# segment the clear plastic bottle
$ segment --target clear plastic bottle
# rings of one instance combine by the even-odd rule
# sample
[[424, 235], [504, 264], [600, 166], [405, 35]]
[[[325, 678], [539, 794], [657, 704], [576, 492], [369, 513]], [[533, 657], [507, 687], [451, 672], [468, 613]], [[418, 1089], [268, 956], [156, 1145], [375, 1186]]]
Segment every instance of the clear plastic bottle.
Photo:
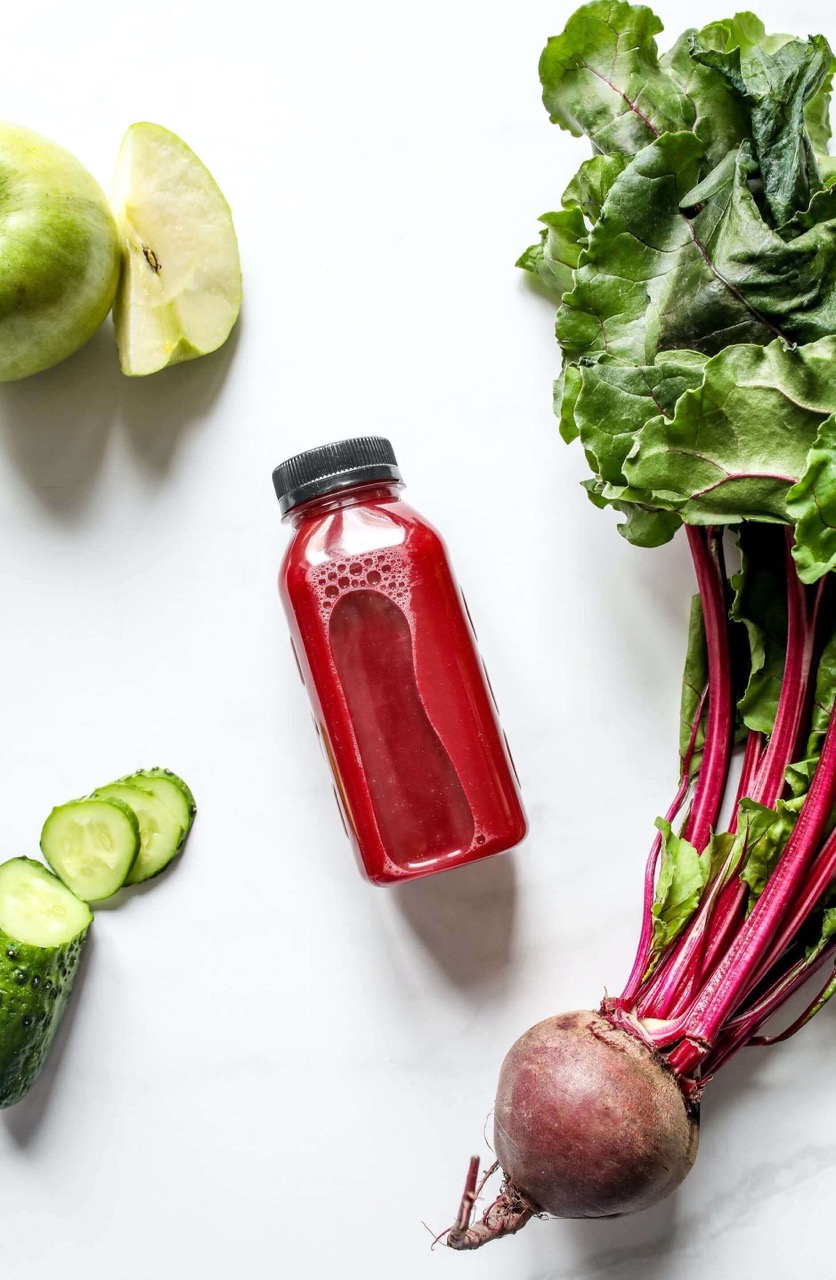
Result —
[[282, 514], [294, 531], [280, 571], [279, 587], [301, 676], [307, 688], [324, 751], [332, 769], [339, 808], [366, 875], [378, 884], [425, 876], [509, 849], [524, 838], [527, 828], [514, 769], [466, 607], [438, 532], [400, 498], [402, 483], [391, 443], [378, 437], [361, 437], [309, 450], [278, 466], [273, 476]]

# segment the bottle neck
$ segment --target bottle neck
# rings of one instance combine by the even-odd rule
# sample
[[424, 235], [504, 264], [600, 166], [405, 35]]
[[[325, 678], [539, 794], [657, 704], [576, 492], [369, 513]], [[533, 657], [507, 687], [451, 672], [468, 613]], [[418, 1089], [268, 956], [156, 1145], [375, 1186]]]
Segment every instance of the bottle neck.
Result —
[[351, 507], [376, 502], [397, 500], [403, 484], [397, 481], [374, 481], [363, 482], [310, 499], [297, 505], [285, 514], [282, 521], [296, 528], [307, 519]]

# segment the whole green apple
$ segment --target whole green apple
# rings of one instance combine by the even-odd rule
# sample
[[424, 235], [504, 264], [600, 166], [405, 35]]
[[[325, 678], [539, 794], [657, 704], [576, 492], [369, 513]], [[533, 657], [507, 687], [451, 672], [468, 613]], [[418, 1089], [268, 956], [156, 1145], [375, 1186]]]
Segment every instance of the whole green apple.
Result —
[[106, 198], [96, 182], [72, 154], [27, 128], [0, 122], [0, 382], [18, 379], [53, 366], [86, 343], [111, 310], [119, 278], [120, 249], [116, 224]]

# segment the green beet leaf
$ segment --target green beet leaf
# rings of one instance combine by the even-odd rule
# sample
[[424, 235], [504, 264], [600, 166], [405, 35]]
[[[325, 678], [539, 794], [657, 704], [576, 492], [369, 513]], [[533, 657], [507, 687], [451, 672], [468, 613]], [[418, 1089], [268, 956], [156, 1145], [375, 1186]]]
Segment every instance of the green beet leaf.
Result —
[[544, 224], [539, 242], [526, 249], [515, 265], [537, 276], [545, 286], [557, 293], [559, 299], [572, 287], [574, 270], [577, 266], [587, 230], [583, 215], [579, 209], [565, 209], [542, 215], [539, 221]]
[[712, 869], [712, 859], [707, 853], [701, 857], [691, 843], [673, 832], [671, 824], [660, 817], [655, 824], [662, 835], [661, 863], [655, 891], [655, 898], [652, 909], [653, 927], [653, 953], [657, 954], [677, 937], [697, 909]]
[[581, 255], [572, 292], [565, 295], [557, 316], [556, 333], [568, 360], [608, 355], [638, 365], [652, 363], [660, 344], [651, 330], [653, 303], [649, 295], [671, 270], [679, 254], [694, 245], [689, 222], [679, 209], [680, 200], [698, 179], [702, 146], [690, 132], [667, 135], [642, 150], [615, 180], [606, 197], [602, 215], [591, 234], [588, 247]]
[[738, 705], [746, 728], [768, 735], [774, 727], [786, 659], [787, 623], [786, 579], [781, 570], [786, 558], [784, 530], [778, 526], [742, 524], [738, 534], [741, 562], [740, 572], [732, 577], [731, 584], [735, 592], [730, 616], [745, 627], [748, 636], [750, 660], [746, 687]]
[[832, 414], [821, 423], [807, 458], [806, 467], [798, 482], [787, 494], [787, 512], [796, 525], [796, 540], [793, 552], [801, 581], [813, 583], [836, 567], [836, 417]]
[[[555, 387], [555, 408], [564, 440], [581, 439], [592, 476], [584, 485], [592, 502], [621, 513], [620, 533], [637, 545], [656, 546], [670, 539], [683, 521], [704, 524], [750, 521], [794, 523], [797, 533], [796, 559], [802, 579], [811, 583], [836, 565], [836, 341], [836, 188], [825, 185], [836, 173], [827, 153], [834, 58], [825, 39], [769, 35], [754, 14], [744, 12], [682, 35], [661, 59], [654, 41], [662, 26], [651, 10], [616, 0], [594, 0], [577, 11], [542, 53], [543, 98], [553, 120], [574, 133], [589, 135], [597, 154], [582, 164], [555, 213], [544, 215], [540, 238], [519, 260], [561, 299], [555, 326], [565, 363]], [[739, 709], [745, 725], [770, 731], [782, 651], [756, 573], [743, 569], [735, 609], [750, 638], [750, 666]]]
[[594, 479], [583, 484], [592, 502], [599, 507], [610, 506], [626, 517], [617, 529], [631, 544], [649, 547], [661, 545], [671, 539], [682, 522], [677, 514], [646, 506], [629, 489], [622, 469], [635, 441], [649, 419], [660, 412], [672, 415], [683, 391], [700, 385], [705, 358], [698, 353], [684, 351], [661, 353], [655, 365], [641, 366], [624, 364], [605, 356], [594, 362], [567, 366], [562, 378], [560, 410], [561, 430], [565, 438], [580, 435]]
[[763, 22], [751, 11], [742, 11], [730, 18], [712, 22], [696, 34], [698, 43], [701, 47], [726, 51], [730, 51], [737, 48], [745, 53], [757, 46], [774, 49], [789, 41], [792, 37], [788, 35], [767, 35]]
[[[810, 930], [815, 940], [807, 944], [806, 951], [806, 961], [814, 961], [823, 953], [836, 936], [836, 907], [826, 906], [811, 923], [816, 931]], [[801, 1026], [810, 1021], [836, 993], [836, 976], [835, 974], [804, 1013]]]
[[630, 544], [645, 547], [655, 547], [669, 542], [682, 524], [681, 519], [674, 513], [645, 506], [631, 499], [628, 490], [622, 490], [622, 496], [618, 496], [619, 491], [599, 480], [586, 480], [581, 483], [593, 504], [600, 509], [610, 508], [624, 515], [625, 519], [617, 526], [618, 531]]
[[579, 258], [572, 290], [565, 294], [556, 319], [556, 333], [567, 360], [591, 359], [603, 354], [634, 364], [651, 364], [660, 351], [683, 348], [711, 355], [733, 343], [767, 343], [779, 336], [789, 343], [811, 342], [836, 330], [836, 221], [817, 222], [788, 241], [766, 224], [748, 185], [754, 163], [746, 145], [728, 157], [708, 178], [698, 182], [702, 147], [693, 133], [667, 134], [639, 153], [616, 179], [606, 197], [601, 216]]
[[563, 193], [562, 204], [565, 209], [579, 209], [591, 228], [599, 220], [605, 199], [613, 184], [628, 162], [626, 157], [619, 155], [608, 155], [598, 154], [584, 162]]
[[597, 155], [584, 163], [564, 191], [560, 210], [542, 215], [539, 220], [543, 225], [538, 242], [526, 248], [517, 261], [517, 266], [539, 277], [543, 284], [558, 295], [557, 302], [572, 287], [574, 270], [578, 264], [581, 249], [586, 246], [589, 233], [599, 217], [606, 196], [615, 179], [628, 162], [625, 157]]
[[787, 771], [787, 781], [793, 796], [802, 796], [808, 791], [820, 759], [823, 743], [836, 701], [836, 630], [831, 619], [828, 637], [823, 647], [817, 665], [809, 734], [806, 744], [804, 758], [791, 764]]
[[589, 135], [597, 151], [629, 155], [635, 153], [661, 134], [692, 128], [695, 117], [693, 103], [675, 81], [660, 67], [655, 37], [662, 29], [662, 23], [648, 7], [631, 5], [620, 0], [595, 0], [577, 10], [570, 18], [563, 32], [549, 40], [540, 59], [540, 76], [543, 89], [543, 101], [553, 121], [576, 136]]
[[688, 522], [700, 524], [737, 523], [744, 519], [788, 522], [787, 495], [806, 471], [808, 454], [823, 420], [836, 410], [836, 380], [831, 373], [836, 359], [836, 337], [793, 350], [776, 341], [766, 347], [751, 345], [728, 347], [705, 365], [702, 386], [682, 394], [671, 421], [659, 416], [647, 422], [623, 467], [630, 486], [644, 494], [647, 503], [677, 511]]
[[578, 438], [579, 430], [575, 418], [575, 405], [582, 386], [580, 369], [578, 365], [567, 364], [559, 378], [555, 382], [553, 408], [558, 421], [560, 434], [567, 444]]
[[786, 780], [793, 796], [804, 796], [808, 790], [818, 762], [818, 758], [812, 758], [790, 764], [786, 774]]
[[649, 420], [660, 414], [673, 417], [679, 399], [686, 390], [701, 386], [705, 357], [696, 352], [664, 352], [654, 365], [626, 365], [604, 354], [597, 362], [578, 366], [580, 388], [573, 404], [573, 419], [592, 471], [604, 481], [613, 486], [626, 486], [628, 482], [623, 470], [625, 460], [630, 454], [636, 439]]
[[[836, 226], [836, 188], [826, 187], [814, 194], [807, 208], [797, 211], [790, 220], [777, 230], [781, 238], [788, 242], [817, 228], [822, 228], [825, 234], [832, 235]], [[807, 243], [812, 243], [816, 236], [812, 236]]]
[[825, 943], [831, 940], [836, 934], [836, 908], [830, 907], [824, 910], [822, 922], [822, 939]]
[[704, 701], [708, 680], [707, 654], [703, 618], [699, 594], [692, 596], [691, 604], [685, 665], [683, 674], [680, 710], [680, 735], [679, 746], [681, 763], [684, 770], [689, 749], [693, 740], [693, 751], [687, 773], [691, 778], [698, 772], [704, 743], [707, 708]]
[[617, 525], [618, 532], [632, 545], [650, 548], [663, 545], [671, 540], [682, 524], [681, 519], [673, 513], [651, 509], [631, 501], [611, 499], [605, 501], [626, 518]]
[[820, 756], [825, 736], [836, 702], [836, 630], [834, 630], [825, 644], [817, 666], [811, 722], [811, 730], [806, 746], [807, 764], [813, 764], [808, 776], [812, 779], [812, 771]]
[[[693, 209], [694, 191], [684, 197], [683, 212], [693, 212], [693, 228], [702, 263], [690, 252], [670, 275], [671, 284], [662, 301], [666, 311], [661, 326], [661, 346], [688, 346], [713, 353], [735, 342], [768, 342], [778, 336], [789, 344], [813, 342], [834, 332], [836, 320], [836, 222], [817, 220], [790, 241], [766, 224], [749, 184], [756, 171], [749, 144], [743, 144], [738, 152], [719, 166], [711, 195], [703, 194], [705, 208]], [[684, 289], [694, 291], [683, 306], [676, 301]], [[819, 218], [823, 209], [814, 205]]]
[[724, 49], [733, 47], [743, 38], [736, 18], [726, 22], [715, 23], [699, 32], [688, 30], [681, 35], [661, 61], [661, 65], [679, 85], [693, 103], [695, 116], [692, 128], [704, 148], [703, 170], [708, 171], [721, 161], [730, 150], [736, 150], [740, 143], [749, 137], [749, 113], [746, 106], [724, 76], [713, 68], [701, 64], [691, 56], [695, 41], [702, 47]]
[[[830, 74], [833, 56], [825, 37], [815, 35], [806, 43], [792, 39], [770, 52], [758, 44], [745, 51], [739, 47], [726, 51], [693, 47], [693, 60], [722, 74], [749, 110], [753, 152], [763, 184], [764, 199], [776, 226], [784, 223], [798, 210], [807, 206], [813, 193], [823, 185], [813, 144], [807, 129], [806, 108], [823, 93], [826, 97], [826, 82]], [[821, 112], [821, 102], [812, 114], [815, 126]], [[819, 128], [816, 135], [821, 140], [823, 130]]]
[[780, 800], [774, 810], [747, 799], [741, 800], [739, 805], [738, 838], [745, 852], [745, 858], [739, 878], [750, 888], [749, 905], [750, 909], [764, 888], [771, 873], [784, 849], [795, 824], [804, 796], [787, 801]]
[[806, 128], [818, 160], [820, 171], [823, 167], [821, 162], [828, 157], [829, 146], [832, 136], [831, 113], [831, 103], [833, 87], [833, 77], [836, 72], [836, 58], [833, 58], [822, 82], [820, 89], [809, 101], [805, 109], [805, 118]]

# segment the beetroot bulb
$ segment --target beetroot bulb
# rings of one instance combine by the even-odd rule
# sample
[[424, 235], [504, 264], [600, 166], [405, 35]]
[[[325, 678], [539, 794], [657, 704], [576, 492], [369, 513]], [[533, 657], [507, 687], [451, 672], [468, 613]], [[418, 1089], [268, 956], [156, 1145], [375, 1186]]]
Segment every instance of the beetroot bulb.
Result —
[[537, 1212], [572, 1218], [611, 1216], [644, 1209], [671, 1192], [691, 1169], [698, 1146], [697, 1107], [686, 1099], [672, 1074], [648, 1047], [592, 1011], [576, 1011], [547, 1019], [530, 1029], [512, 1046], [501, 1069], [494, 1116], [495, 1150], [506, 1176], [506, 1187], [484, 1221], [473, 1226], [463, 1225], [448, 1232], [447, 1243], [456, 1249], [477, 1247], [496, 1234], [510, 1234]]
[[[552, 121], [576, 137], [585, 133], [594, 147], [519, 263], [558, 301], [555, 332], [564, 358], [554, 401], [563, 440], [579, 440], [592, 475], [583, 483], [595, 506], [619, 512], [623, 537], [651, 549], [679, 534], [687, 539], [696, 574], [682, 691], [679, 786], [655, 836], [646, 866], [639, 940], [626, 986], [597, 1009], [549, 1017], [520, 1037], [502, 1065], [494, 1114], [496, 1163], [480, 1184], [474, 1156], [448, 1245], [465, 1250], [519, 1230], [532, 1216], [603, 1217], [641, 1211], [673, 1192], [694, 1163], [701, 1096], [718, 1070], [736, 1054], [789, 1038], [836, 992], [836, 594], [836, 238], [836, 160], [827, 155], [833, 55], [824, 36], [774, 38], [751, 13], [686, 32], [660, 57], [654, 37], [663, 26], [649, 8], [615, 0], [591, 0], [547, 44], [539, 63], [543, 100]], [[803, 1013], [783, 1029], [766, 1025], [816, 972], [820, 988]], [[503, 1171], [498, 1197], [477, 1209], [493, 1169]]]
[[697, 1154], [698, 1132], [695, 1107], [687, 1102], [675, 1079], [648, 1048], [595, 1013], [580, 1010], [547, 1019], [526, 1032], [509, 1051], [500, 1074], [494, 1121], [496, 1153], [513, 1184], [524, 1187], [534, 1203], [556, 1216], [576, 1218], [606, 1216], [644, 1209], [671, 1192], [687, 1174]]

